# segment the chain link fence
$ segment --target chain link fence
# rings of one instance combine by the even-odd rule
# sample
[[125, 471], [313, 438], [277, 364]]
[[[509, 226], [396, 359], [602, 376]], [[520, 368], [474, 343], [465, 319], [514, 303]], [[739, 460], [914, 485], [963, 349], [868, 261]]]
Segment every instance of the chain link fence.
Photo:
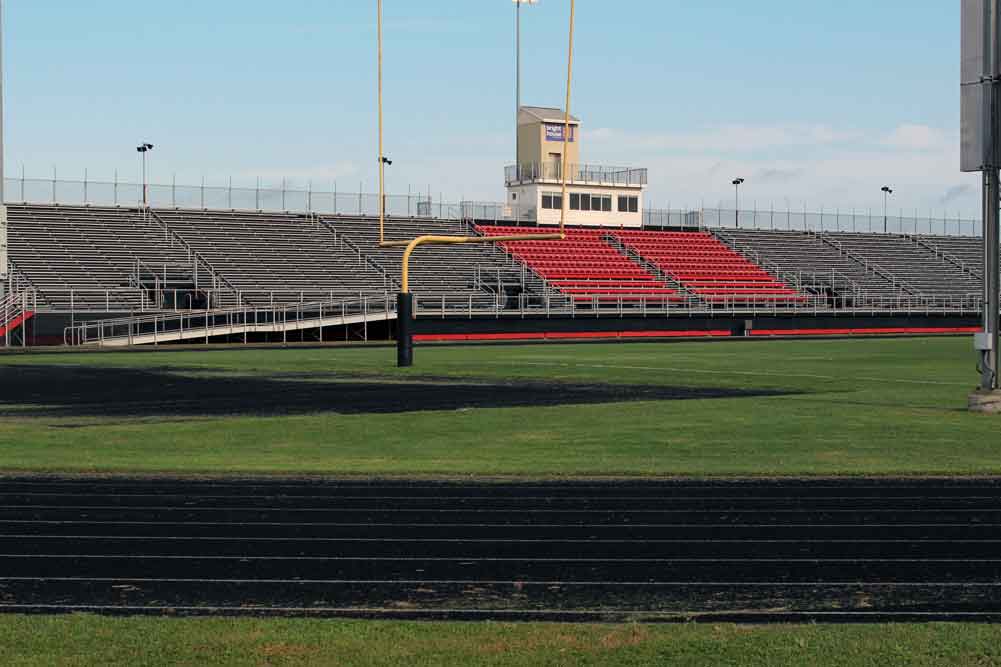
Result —
[[[853, 232], [958, 236], [981, 236], [983, 224], [977, 218], [887, 215], [869, 210], [843, 209], [813, 211], [805, 210], [742, 210], [705, 208], [701, 209], [644, 209], [642, 226], [650, 228], [729, 228], [823, 232]], [[338, 190], [335, 184], [328, 189], [298, 188], [283, 186], [242, 187], [207, 185], [150, 184], [148, 191], [149, 204], [155, 208], [201, 209], [245, 211], [276, 211], [362, 217], [379, 216], [379, 194]], [[138, 206], [143, 200], [142, 185], [128, 182], [23, 178], [6, 178], [6, 200], [11, 203], [111, 206]], [[502, 202], [447, 202], [440, 194], [437, 199], [427, 193], [385, 196], [386, 215], [396, 217], [433, 218], [447, 220], [467, 219], [520, 224], [535, 224], [537, 213], [535, 207], [513, 205]]]

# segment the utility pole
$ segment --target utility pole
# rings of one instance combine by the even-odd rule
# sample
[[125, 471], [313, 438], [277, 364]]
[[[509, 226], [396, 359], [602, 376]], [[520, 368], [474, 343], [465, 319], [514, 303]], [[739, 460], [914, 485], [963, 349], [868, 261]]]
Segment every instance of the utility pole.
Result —
[[982, 172], [983, 197], [984, 285], [983, 312], [983, 330], [974, 337], [980, 373], [980, 390], [970, 396], [969, 407], [975, 412], [1001, 413], [999, 343], [1001, 282], [999, 216], [1001, 212], [1001, 188], [998, 183], [1001, 166], [1001, 28], [1001, 0], [962, 0], [961, 108], [961, 172]]
[[735, 178], [732, 182], [735, 188], [735, 228], [739, 228], [739, 186], [745, 182], [745, 178]]
[[3, 76], [4, 72], [3, 66], [4, 2], [0, 0], [0, 299], [6, 296], [9, 278], [8, 245], [8, 216], [5, 201], [5, 182], [4, 161], [5, 157], [4, 142], [4, 113], [5, 113]]
[[539, 0], [513, 0], [516, 6], [516, 96], [515, 149], [516, 153], [515, 165], [518, 166], [519, 157], [518, 152], [519, 128], [520, 110], [522, 105], [521, 98], [521, 8], [523, 4], [536, 5]]
[[884, 203], [883, 201], [884, 234], [888, 233], [888, 213], [887, 215], [888, 197], [889, 195], [893, 194], [893, 190], [888, 186], [884, 186], [880, 189], [883, 194]]

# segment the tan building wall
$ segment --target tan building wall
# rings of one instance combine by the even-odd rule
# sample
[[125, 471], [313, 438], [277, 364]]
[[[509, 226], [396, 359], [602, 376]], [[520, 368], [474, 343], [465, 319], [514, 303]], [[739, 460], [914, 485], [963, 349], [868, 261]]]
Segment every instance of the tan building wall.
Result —
[[[563, 113], [556, 109], [543, 109], [527, 107], [523, 109], [519, 117], [518, 144], [517, 154], [519, 165], [540, 164], [561, 160], [563, 151], [562, 135], [564, 124]], [[567, 149], [568, 164], [575, 165], [580, 163], [580, 121], [572, 118], [570, 125], [573, 141], [568, 142]]]

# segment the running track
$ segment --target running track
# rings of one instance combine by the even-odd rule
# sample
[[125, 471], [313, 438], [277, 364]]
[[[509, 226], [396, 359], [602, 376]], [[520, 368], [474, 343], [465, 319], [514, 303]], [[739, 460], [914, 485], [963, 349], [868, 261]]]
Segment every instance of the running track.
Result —
[[53, 613], [289, 615], [455, 619], [796, 621], [1001, 620], [1001, 480], [942, 480], [510, 483], [336, 481], [69, 479], [0, 477], [0, 611]]

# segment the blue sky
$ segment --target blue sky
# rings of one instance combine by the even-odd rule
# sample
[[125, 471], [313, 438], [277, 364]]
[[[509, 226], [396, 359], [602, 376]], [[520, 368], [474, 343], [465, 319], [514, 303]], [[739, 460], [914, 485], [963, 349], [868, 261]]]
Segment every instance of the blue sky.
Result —
[[[979, 214], [978, 177], [958, 173], [958, 1], [842, 0], [836, 3], [795, 0], [638, 0], [628, 3], [578, 0], [573, 111], [584, 121], [582, 151], [585, 161], [650, 168], [649, 202], [657, 207], [732, 204], [732, 178], [745, 177], [742, 200], [748, 204], [819, 208], [880, 207], [880, 185], [892, 184], [897, 192], [894, 207], [913, 213]], [[375, 188], [375, 0], [175, 0], [169, 3], [127, 0], [6, 0], [7, 173], [47, 177], [56, 165], [61, 177], [110, 178], [116, 169], [130, 179], [136, 174], [135, 144], [145, 139], [157, 144], [152, 165], [156, 181], [198, 182], [251, 184], [255, 181], [326, 184], [336, 180], [340, 190]], [[500, 200], [503, 166], [513, 160], [513, 4], [508, 0], [385, 0], [387, 153], [393, 158], [388, 190], [429, 189], [450, 199]], [[523, 11], [524, 103], [561, 106], [564, 92], [568, 0], [544, 0]]]

